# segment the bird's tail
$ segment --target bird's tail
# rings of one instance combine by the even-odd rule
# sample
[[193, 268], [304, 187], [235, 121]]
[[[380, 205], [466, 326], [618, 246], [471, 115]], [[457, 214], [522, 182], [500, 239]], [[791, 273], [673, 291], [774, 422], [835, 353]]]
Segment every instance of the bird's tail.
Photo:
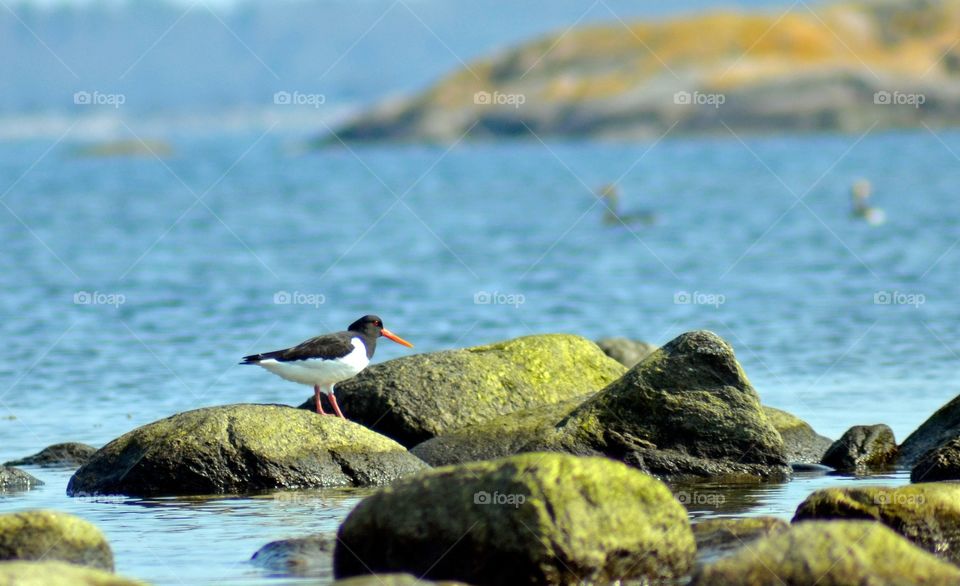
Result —
[[256, 365], [265, 360], [279, 357], [283, 351], [276, 351], [272, 352], [244, 356], [239, 364], [246, 365]]

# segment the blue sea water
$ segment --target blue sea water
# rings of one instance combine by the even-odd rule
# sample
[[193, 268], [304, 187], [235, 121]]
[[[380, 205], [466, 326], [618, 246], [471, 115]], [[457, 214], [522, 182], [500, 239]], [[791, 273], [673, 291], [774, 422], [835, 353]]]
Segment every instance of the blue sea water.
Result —
[[[923, 131], [774, 138], [675, 138], [639, 143], [528, 141], [448, 146], [363, 146], [307, 151], [291, 147], [291, 137], [270, 134], [172, 135], [173, 156], [104, 158], [77, 156], [70, 138], [0, 143], [0, 331], [0, 459], [11, 460], [64, 440], [100, 445], [139, 425], [191, 408], [237, 402], [302, 402], [310, 391], [236, 362], [244, 354], [288, 346], [312, 335], [341, 328], [363, 313], [374, 312], [423, 352], [495, 341], [531, 333], [568, 332], [590, 337], [625, 336], [662, 344], [686, 330], [714, 329], [731, 343], [764, 403], [791, 411], [834, 439], [852, 424], [888, 423], [901, 440], [957, 392], [958, 316], [960, 133]], [[45, 506], [74, 512], [100, 525], [114, 544], [119, 573], [160, 583], [283, 583], [246, 562], [255, 549], [273, 539], [333, 530], [362, 494], [341, 491], [210, 499], [69, 499], [63, 494], [70, 472], [27, 469], [48, 483], [33, 492], [0, 495], [0, 512]], [[738, 514], [789, 514], [812, 488], [854, 480], [819, 476], [763, 488]], [[652, 210], [659, 216], [656, 225], [604, 225], [602, 208], [590, 190], [614, 180], [620, 184], [623, 211]], [[873, 204], [886, 210], [887, 223], [873, 227], [850, 218], [849, 185], [862, 176], [874, 183]], [[387, 342], [378, 347], [377, 362], [405, 355], [411, 351]], [[906, 482], [902, 474], [860, 482]]]

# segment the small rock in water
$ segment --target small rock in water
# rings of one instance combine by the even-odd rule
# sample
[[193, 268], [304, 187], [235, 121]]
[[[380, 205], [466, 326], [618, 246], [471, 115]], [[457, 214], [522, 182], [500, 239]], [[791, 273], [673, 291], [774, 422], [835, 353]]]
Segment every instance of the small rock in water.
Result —
[[884, 525], [866, 521], [807, 521], [794, 524], [788, 529], [757, 541], [696, 571], [690, 586], [713, 586], [717, 585], [758, 586], [810, 585], [825, 586], [878, 585], [915, 586], [954, 586], [960, 583], [960, 569], [917, 547]]
[[533, 453], [501, 459], [440, 468], [401, 480], [363, 500], [342, 523], [334, 556], [334, 574], [339, 578], [376, 572], [408, 572], [426, 579], [454, 579], [476, 585], [608, 583], [623, 579], [671, 580], [684, 576], [690, 568], [696, 548], [685, 510], [662, 482], [613, 460], [551, 453]]
[[35, 486], [40, 486], [44, 484], [42, 481], [23, 471], [18, 469], [4, 466], [0, 466], [0, 493], [28, 490]]
[[631, 368], [640, 362], [656, 350], [658, 346], [644, 342], [623, 337], [613, 337], [611, 338], [604, 338], [596, 341], [596, 343], [606, 355], [621, 363], [628, 368]]
[[823, 457], [821, 463], [842, 472], [864, 472], [872, 470], [883, 470], [894, 462], [897, 452], [897, 446], [892, 429], [888, 425], [880, 424], [876, 425], [860, 425], [850, 428], [842, 437], [832, 444]]
[[31, 456], [7, 462], [4, 466], [13, 466], [34, 465], [44, 467], [78, 467], [87, 462], [98, 449], [86, 444], [70, 442], [52, 445]]
[[113, 572], [114, 566], [112, 550], [101, 531], [89, 522], [70, 514], [45, 510], [37, 510], [0, 515], [0, 560], [57, 560]]
[[336, 539], [334, 535], [316, 535], [307, 537], [280, 540], [268, 543], [261, 548], [252, 556], [251, 561], [256, 565], [280, 574], [300, 576], [311, 576], [320, 575], [331, 569], [333, 552]]
[[833, 442], [828, 438], [817, 434], [809, 424], [788, 412], [764, 405], [763, 409], [767, 417], [780, 434], [784, 442], [784, 448], [788, 459], [791, 464], [818, 464]]
[[960, 438], [955, 438], [938, 447], [931, 450], [921, 457], [911, 471], [911, 481], [915, 483], [945, 480], [960, 480]]

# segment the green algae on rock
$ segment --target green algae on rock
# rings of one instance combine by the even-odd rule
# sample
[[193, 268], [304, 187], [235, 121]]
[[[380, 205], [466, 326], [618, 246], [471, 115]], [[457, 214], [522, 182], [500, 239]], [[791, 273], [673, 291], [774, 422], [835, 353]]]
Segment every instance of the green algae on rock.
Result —
[[341, 525], [334, 557], [334, 568], [337, 578], [369, 573], [409, 572], [428, 579], [454, 579], [477, 585], [538, 583], [553, 584], [602, 583], [631, 578], [656, 580], [682, 577], [689, 569], [696, 551], [685, 510], [663, 483], [613, 460], [551, 453], [533, 453], [501, 459], [440, 468], [401, 480], [362, 501]]
[[[485, 422], [502, 415], [537, 406], [553, 404], [599, 390], [622, 375], [626, 369], [601, 351], [593, 342], [575, 335], [552, 334], [522, 337], [489, 345], [402, 357], [369, 367], [355, 377], [337, 385], [336, 392], [348, 417], [407, 446], [412, 446], [438, 435], [471, 425]], [[301, 407], [313, 410], [313, 399], [309, 398]]]
[[0, 560], [47, 561], [56, 560], [95, 568], [113, 572], [114, 564], [112, 551], [105, 537], [96, 526], [76, 516], [60, 512], [45, 510], [34, 510], [0, 515]]
[[824, 455], [821, 463], [842, 472], [864, 472], [874, 469], [885, 469], [895, 461], [898, 447], [892, 430], [888, 425], [880, 424], [876, 425], [858, 425], [852, 427], [833, 443]]
[[246, 493], [279, 488], [370, 486], [386, 484], [403, 475], [423, 469], [427, 466], [397, 443], [355, 423], [286, 406], [241, 404], [198, 409], [182, 413], [138, 428], [107, 444], [73, 475], [67, 487], [68, 495], [103, 494], [121, 494], [138, 496]]
[[793, 525], [787, 530], [762, 539], [698, 570], [691, 581], [691, 586], [712, 586], [720, 584], [751, 586], [817, 585], [822, 586], [878, 585], [919, 586], [953, 586], [960, 583], [960, 569], [917, 547], [881, 523], [865, 521], [805, 521]]
[[714, 560], [725, 554], [733, 551], [754, 540], [779, 533], [788, 529], [789, 525], [786, 521], [775, 517], [750, 517], [746, 518], [723, 518], [711, 519], [694, 523], [692, 527], [697, 547], [697, 560], [698, 564], [706, 563]]
[[80, 443], [69, 442], [52, 445], [33, 455], [7, 462], [3, 466], [11, 466], [34, 465], [44, 467], [78, 467], [87, 462], [96, 451], [95, 447]]
[[960, 564], [960, 484], [948, 483], [925, 483], [894, 488], [877, 486], [825, 489], [816, 491], [800, 504], [794, 517], [794, 522], [814, 519], [857, 519], [876, 520], [890, 527], [920, 547], [952, 562]]
[[142, 582], [121, 577], [108, 572], [101, 570], [58, 561], [10, 561], [0, 563], [0, 583], [9, 586], [147, 586]]
[[960, 480], [960, 438], [955, 438], [929, 451], [921, 457], [911, 471], [911, 481], [916, 483], [946, 480]]
[[764, 412], [771, 423], [782, 437], [787, 458], [790, 463], [811, 464], [816, 464], [820, 462], [824, 454], [834, 442], [828, 438], [820, 435], [806, 422], [792, 414], [779, 409], [763, 405]]

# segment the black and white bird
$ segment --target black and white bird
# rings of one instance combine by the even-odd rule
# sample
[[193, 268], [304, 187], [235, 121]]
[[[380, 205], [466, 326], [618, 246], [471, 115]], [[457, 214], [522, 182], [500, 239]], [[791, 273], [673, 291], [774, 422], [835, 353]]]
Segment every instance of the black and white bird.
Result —
[[377, 315], [366, 315], [353, 323], [344, 331], [317, 336], [290, 348], [259, 354], [245, 356], [241, 364], [258, 365], [287, 380], [313, 386], [317, 413], [326, 415], [321, 404], [321, 393], [326, 394], [337, 416], [344, 418], [334, 394], [334, 385], [359, 373], [368, 365], [374, 354], [378, 337], [382, 336], [407, 347], [414, 346], [385, 328], [382, 321]]

